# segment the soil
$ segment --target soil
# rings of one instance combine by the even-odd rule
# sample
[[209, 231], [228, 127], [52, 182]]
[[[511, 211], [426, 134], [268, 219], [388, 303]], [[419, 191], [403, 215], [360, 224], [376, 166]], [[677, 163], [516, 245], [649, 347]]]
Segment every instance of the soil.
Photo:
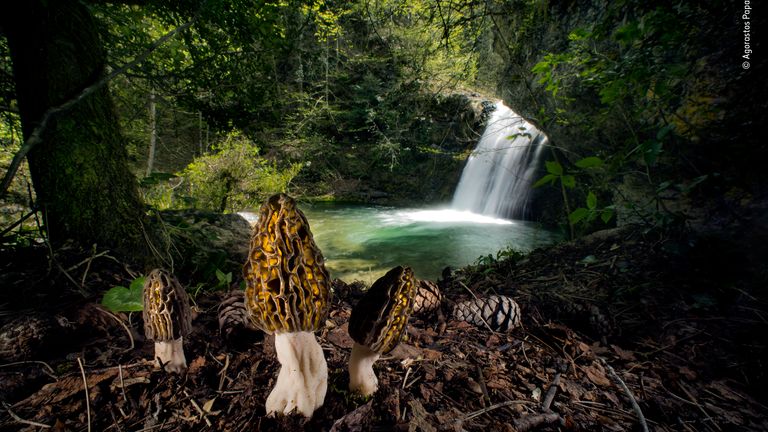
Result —
[[[600, 232], [582, 240], [453, 271], [447, 268], [438, 284], [443, 292], [444, 321], [435, 315], [411, 318], [406, 339], [374, 365], [381, 388], [371, 399], [348, 393], [347, 361], [352, 343], [345, 328], [361, 284], [336, 281], [334, 303], [325, 328], [318, 335], [328, 362], [329, 381], [325, 403], [309, 420], [298, 416], [265, 417], [264, 404], [279, 371], [271, 336], [238, 325], [237, 319], [227, 320], [219, 329], [218, 307], [230, 293], [201, 291], [194, 298], [194, 331], [184, 342], [189, 368], [183, 375], [169, 375], [152, 366], [153, 344], [142, 337], [141, 314], [111, 314], [98, 305], [102, 291], [114, 285], [127, 285], [137, 274], [108, 255], [73, 248], [57, 251], [54, 261], [43, 244], [4, 252], [0, 270], [2, 335], [17, 329], [0, 349], [6, 358], [0, 365], [0, 431], [217, 431], [298, 430], [322, 431], [406, 430], [410, 431], [641, 430], [678, 431], [768, 430], [768, 395], [765, 368], [767, 332], [765, 246], [745, 249], [742, 239], [765, 240], [750, 233], [721, 234], [650, 232], [627, 228]], [[522, 310], [522, 325], [503, 334], [450, 318], [454, 302], [493, 294], [514, 296]]]

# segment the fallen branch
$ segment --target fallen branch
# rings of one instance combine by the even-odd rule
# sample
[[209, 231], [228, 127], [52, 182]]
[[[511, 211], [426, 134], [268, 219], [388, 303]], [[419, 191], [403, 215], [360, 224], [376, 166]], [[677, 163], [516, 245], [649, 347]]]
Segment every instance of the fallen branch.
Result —
[[545, 414], [531, 415], [527, 415], [513, 422], [515, 429], [519, 432], [525, 432], [544, 424], [548, 424], [558, 422], [562, 420], [559, 414], [555, 413], [543, 413]]
[[3, 402], [4, 408], [5, 406], [6, 411], [16, 422], [32, 426], [44, 428], [51, 428], [51, 426], [45, 424], [32, 421], [23, 419], [16, 414], [11, 410], [11, 406], [5, 402]]
[[598, 356], [597, 357], [608, 371], [613, 378], [618, 382], [625, 393], [629, 399], [633, 409], [637, 415], [641, 428], [642, 432], [647, 432], [649, 431], [647, 423], [643, 413], [640, 407], [629, 388], [625, 383], [618, 375], [615, 371], [603, 358]]

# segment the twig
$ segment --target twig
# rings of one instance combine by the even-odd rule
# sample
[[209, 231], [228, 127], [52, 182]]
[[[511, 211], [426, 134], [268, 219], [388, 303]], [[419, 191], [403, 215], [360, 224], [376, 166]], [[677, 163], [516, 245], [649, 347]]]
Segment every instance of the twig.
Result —
[[197, 410], [201, 417], [206, 423], [210, 428], [212, 426], [212, 422], [208, 418], [206, 414], [200, 407], [194, 399], [189, 394], [185, 389], [184, 393], [189, 399], [194, 408]]
[[[678, 381], [678, 385], [689, 398], [694, 402], [696, 407], [704, 414], [706, 420], [713, 420], [711, 415], [704, 409], [693, 394], [687, 389], [683, 382]], [[716, 424], [718, 423], [713, 422], [713, 424], [717, 430], [723, 430]]]
[[407, 381], [411, 371], [411, 367], [409, 366], [406, 371], [404, 379], [403, 378], [402, 390], [405, 390]]
[[[95, 251], [96, 247], [96, 243], [93, 246], [94, 252], [93, 250], [93, 255], [68, 268], [67, 271], [72, 271], [76, 269], [85, 264], [87, 264], [94, 259], [98, 257], [100, 257], [105, 255], [110, 251], [103, 251], [97, 254]], [[108, 256], [107, 257], [117, 261], [114, 257]]]
[[519, 432], [525, 432], [543, 424], [554, 423], [560, 421], [561, 419], [560, 415], [556, 413], [543, 413], [545, 414], [531, 415], [527, 415], [513, 422], [515, 429]]
[[226, 373], [230, 363], [230, 355], [231, 354], [227, 353], [224, 366], [219, 374], [220, 375], [220, 379], [218, 389], [219, 392], [221, 392], [223, 388], [226, 377], [227, 379]]
[[5, 406], [6, 411], [16, 422], [32, 426], [46, 428], [51, 428], [51, 426], [45, 424], [32, 421], [23, 419], [16, 414], [11, 410], [11, 406], [7, 403], [3, 402], [4, 408]]
[[81, 372], [84, 384], [85, 396], [86, 401], [87, 419], [88, 423], [87, 428], [88, 432], [92, 431], [91, 430], [91, 415], [90, 408], [89, 395], [88, 386], [83, 364], [81, 358], [77, 356], [77, 361], [79, 365]]
[[0, 368], [13, 366], [17, 365], [32, 364], [38, 364], [42, 365], [45, 370], [47, 375], [57, 380], [59, 379], [52, 367], [46, 363], [42, 361], [22, 361], [18, 362], [10, 363], [0, 365]]
[[122, 368], [121, 364], [118, 364], [118, 371], [120, 380], [120, 384], [122, 392], [123, 397], [125, 402], [128, 403], [127, 395], [126, 395], [123, 375]]
[[640, 407], [629, 388], [625, 383], [618, 375], [615, 371], [603, 358], [598, 356], [597, 357], [608, 371], [613, 378], [618, 382], [629, 399], [633, 409], [637, 415], [641, 428], [642, 432], [647, 432], [649, 431], [647, 423], [643, 413]]
[[543, 401], [542, 408], [546, 413], [552, 409], [550, 408], [557, 391], [561, 375], [559, 371], [555, 376], [551, 384]]
[[17, 226], [21, 224], [27, 219], [33, 215], [37, 212], [36, 208], [31, 211], [25, 215], [24, 215], [18, 220], [8, 227], [6, 228], [1, 232], [0, 233], [0, 237], [2, 237], [6, 234], [12, 230]]
[[130, 346], [125, 352], [133, 350], [135, 346], [134, 339], [130, 330], [124, 322], [119, 318], [112, 313], [100, 307], [95, 308], [111, 317], [115, 320], [123, 327], [127, 334], [129, 338], [130, 342]]
[[487, 387], [484, 376], [484, 373], [481, 366], [478, 364], [476, 367], [478, 375], [479, 383], [484, 397], [484, 401], [488, 404], [492, 403], [491, 402], [490, 396]]
[[532, 403], [531, 401], [521, 400], [510, 400], [501, 402], [479, 410], [473, 412], [466, 415], [462, 418], [462, 421], [467, 421], [472, 419], [481, 415], [500, 408], [517, 404], [528, 404]]

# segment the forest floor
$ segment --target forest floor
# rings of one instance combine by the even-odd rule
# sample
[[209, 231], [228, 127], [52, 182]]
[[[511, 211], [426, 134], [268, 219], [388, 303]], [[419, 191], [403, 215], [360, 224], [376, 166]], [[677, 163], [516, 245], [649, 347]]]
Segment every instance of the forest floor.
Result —
[[[358, 284], [335, 283], [337, 289], [327, 326], [318, 336], [328, 361], [329, 381], [324, 405], [308, 420], [297, 417], [266, 418], [264, 404], [279, 371], [271, 336], [233, 326], [220, 333], [217, 309], [226, 293], [202, 293], [195, 300], [194, 333], [184, 340], [189, 369], [184, 375], [169, 375], [152, 367], [153, 344], [142, 337], [140, 313], [112, 315], [96, 305], [98, 297], [81, 295], [74, 286], [105, 287], [127, 284], [135, 275], [107, 256], [73, 251], [48, 268], [47, 250], [42, 246], [3, 256], [0, 278], [3, 328], [21, 322], [26, 332], [40, 331], [26, 351], [26, 360], [0, 362], [0, 431], [186, 431], [325, 430], [338, 431], [405, 430], [411, 431], [638, 430], [685, 431], [768, 430], [768, 381], [766, 372], [768, 321], [765, 249], [746, 249], [741, 239], [766, 240], [746, 230], [737, 236], [698, 233], [670, 234], [627, 228], [599, 232], [581, 240], [538, 250], [522, 258], [491, 262], [447, 273], [439, 283], [444, 293], [445, 324], [433, 317], [411, 318], [406, 339], [375, 365], [381, 389], [369, 400], [348, 393], [347, 361], [352, 343], [345, 329]], [[502, 334], [449, 318], [453, 302], [490, 293], [509, 294], [518, 300], [523, 312], [522, 326]], [[23, 299], [9, 297], [10, 292], [30, 292]]]

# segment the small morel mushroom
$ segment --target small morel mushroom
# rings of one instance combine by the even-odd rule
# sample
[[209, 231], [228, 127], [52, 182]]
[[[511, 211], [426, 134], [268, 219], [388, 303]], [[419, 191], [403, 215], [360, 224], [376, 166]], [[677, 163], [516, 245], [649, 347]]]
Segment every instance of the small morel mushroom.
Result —
[[365, 396], [373, 394], [378, 388], [378, 380], [372, 366], [382, 354], [386, 354], [397, 346], [404, 332], [407, 322], [412, 310], [415, 291], [415, 280], [412, 270], [408, 267], [397, 266], [388, 272], [373, 284], [352, 310], [349, 322], [349, 333], [354, 342], [349, 363], [350, 382], [349, 387], [351, 391], [356, 391]]
[[511, 297], [500, 295], [491, 295], [484, 298], [478, 298], [457, 303], [453, 310], [453, 316], [456, 320], [465, 321], [481, 327], [487, 327], [494, 331], [506, 332], [511, 330], [520, 324], [521, 315], [519, 306]]
[[327, 364], [322, 350], [313, 333], [322, 327], [328, 314], [330, 295], [330, 282], [322, 254], [314, 241], [307, 221], [293, 199], [282, 193], [271, 197], [262, 207], [251, 238], [249, 258], [244, 267], [244, 274], [247, 284], [245, 292], [245, 305], [249, 316], [255, 326], [266, 332], [275, 334], [275, 348], [281, 367], [275, 386], [266, 401], [267, 414], [279, 413], [288, 414], [295, 410], [308, 417], [323, 404], [327, 388]]
[[414, 300], [413, 314], [425, 316], [435, 312], [440, 306], [442, 299], [442, 294], [439, 288], [435, 282], [427, 280], [419, 280], [418, 283]]
[[161, 269], [154, 269], [146, 277], [143, 289], [143, 314], [145, 335], [147, 339], [155, 340], [155, 358], [159, 367], [163, 367], [167, 372], [180, 373], [186, 369], [187, 365], [183, 347], [183, 337], [188, 335], [191, 331], [191, 312], [187, 293], [174, 276]]

